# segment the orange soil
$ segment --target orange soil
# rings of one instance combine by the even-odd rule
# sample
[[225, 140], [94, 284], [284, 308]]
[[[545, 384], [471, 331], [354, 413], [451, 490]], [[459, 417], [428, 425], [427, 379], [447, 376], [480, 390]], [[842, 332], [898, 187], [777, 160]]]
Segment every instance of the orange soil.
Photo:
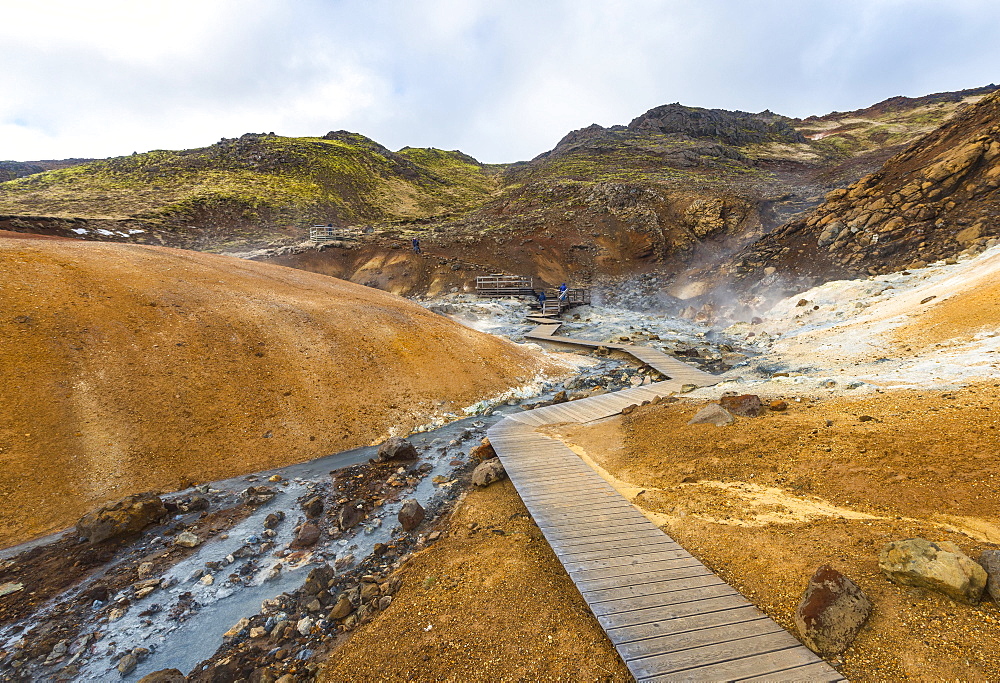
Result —
[[[318, 679], [331, 682], [395, 681], [628, 681], [632, 678], [508, 481], [504, 481], [470, 493], [452, 516], [449, 535], [408, 561], [400, 572], [405, 583], [389, 607], [360, 629], [330, 657]], [[478, 531], [470, 531], [469, 524], [478, 524]]]
[[[890, 584], [877, 568], [878, 552], [888, 541], [918, 536], [955, 542], [974, 559], [983, 549], [1000, 547], [1000, 500], [996, 454], [1000, 449], [999, 387], [983, 384], [951, 392], [914, 391], [790, 404], [789, 412], [742, 419], [729, 428], [685, 424], [700, 406], [684, 402], [638, 408], [634, 413], [587, 426], [563, 425], [550, 429], [605, 468], [613, 483], [667, 532], [782, 625], [794, 632], [792, 616], [811, 573], [826, 562], [855, 579], [876, 607], [869, 624], [845, 654], [839, 670], [851, 680], [994, 680], [1000, 677], [1000, 654], [992, 644], [1000, 640], [1000, 614], [992, 601], [969, 607], [928, 591]], [[862, 414], [876, 419], [860, 422]]]
[[163, 248], [93, 242], [0, 239], [0, 387], [0, 546], [68, 526], [99, 503], [141, 490], [171, 488], [188, 479], [204, 481], [282, 465], [378, 441], [427, 421], [435, 411], [455, 410], [548, 370], [531, 353], [510, 343], [474, 331], [387, 293], [307, 272], [219, 256]]
[[917, 344], [925, 346], [954, 339], [960, 341], [969, 339], [979, 331], [1000, 329], [1000, 283], [978, 283], [975, 288], [954, 295], [921, 313], [920, 318], [896, 329], [893, 334], [896, 341], [903, 344]]

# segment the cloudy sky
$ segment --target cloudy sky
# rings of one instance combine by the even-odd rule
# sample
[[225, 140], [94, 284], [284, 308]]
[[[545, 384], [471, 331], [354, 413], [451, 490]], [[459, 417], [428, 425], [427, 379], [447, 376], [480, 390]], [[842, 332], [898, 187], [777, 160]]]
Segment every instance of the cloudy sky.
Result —
[[111, 156], [152, 149], [199, 147], [249, 131], [312, 136], [340, 128], [360, 132], [394, 149], [407, 145], [460, 149], [486, 162], [524, 160], [550, 148], [568, 131], [591, 124], [625, 123], [653, 106], [670, 102], [749, 111], [771, 110], [795, 117], [858, 108], [898, 94], [913, 96], [979, 86], [1000, 79], [1000, 1], [987, 0], [0, 0], [0, 160]]

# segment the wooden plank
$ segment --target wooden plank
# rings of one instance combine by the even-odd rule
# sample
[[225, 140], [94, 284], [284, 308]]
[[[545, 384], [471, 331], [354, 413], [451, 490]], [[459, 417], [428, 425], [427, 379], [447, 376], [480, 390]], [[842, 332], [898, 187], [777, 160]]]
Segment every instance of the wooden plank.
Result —
[[715, 582], [710, 585], [695, 587], [685, 590], [665, 592], [653, 595], [622, 599], [590, 604], [591, 611], [598, 617], [608, 615], [627, 613], [651, 609], [655, 609], [670, 605], [706, 600], [734, 595], [738, 595], [733, 589], [723, 582]]
[[780, 626], [760, 614], [756, 619], [724, 624], [705, 628], [658, 636], [646, 639], [616, 644], [617, 651], [626, 661], [645, 658], [717, 644], [730, 643], [756, 636], [783, 632]]
[[818, 657], [795, 640], [790, 634], [783, 630], [779, 633], [762, 634], [743, 639], [675, 652], [634, 659], [627, 663], [638, 679], [667, 680], [738, 680], [753, 676], [768, 676], [777, 671], [791, 667], [817, 663]]
[[731, 595], [660, 606], [648, 609], [602, 615], [598, 619], [607, 632], [609, 629], [663, 621], [698, 614], [741, 607], [748, 604], [743, 597], [735, 593]]
[[634, 553], [620, 557], [610, 558], [599, 558], [581, 561], [570, 561], [566, 563], [567, 570], [576, 580], [589, 585], [588, 582], [606, 578], [633, 575], [638, 579], [642, 575], [649, 575], [658, 572], [682, 567], [703, 565], [676, 544], [656, 551], [638, 554]]
[[814, 663], [767, 673], [761, 676], [754, 676], [742, 679], [747, 682], [759, 682], [780, 680], [786, 683], [802, 682], [847, 683], [847, 679], [843, 678], [824, 661]]
[[629, 543], [605, 543], [585, 549], [575, 550], [567, 552], [557, 553], [560, 557], [567, 556], [571, 560], [596, 559], [601, 557], [606, 558], [617, 557], [628, 554], [632, 554], [647, 549], [651, 551], [660, 549], [659, 546], [669, 545], [676, 546], [674, 542], [664, 537], [664, 541], [651, 543], [645, 540]]
[[603, 584], [592, 585], [579, 590], [586, 595], [587, 601], [596, 603], [608, 600], [615, 600], [628, 597], [639, 597], [717, 583], [723, 583], [716, 575], [702, 568], [692, 566], [671, 571], [659, 572], [644, 580], [635, 580], [634, 576], [625, 577], [621, 576], [610, 579], [605, 579]]
[[[634, 642], [641, 642], [667, 635], [686, 633], [732, 624], [742, 624], [758, 620], [770, 620], [761, 612], [751, 605], [746, 604], [733, 608], [708, 612], [701, 612], [685, 616], [622, 627], [608, 629], [609, 638], [620, 648]], [[642, 650], [629, 650], [630, 656]]]

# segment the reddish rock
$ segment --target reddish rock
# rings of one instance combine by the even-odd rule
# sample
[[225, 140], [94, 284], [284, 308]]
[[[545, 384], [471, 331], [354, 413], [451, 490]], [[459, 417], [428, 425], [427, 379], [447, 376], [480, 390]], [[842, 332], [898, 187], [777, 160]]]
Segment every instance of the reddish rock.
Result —
[[756, 395], [749, 394], [738, 396], [725, 396], [720, 399], [719, 404], [731, 413], [735, 415], [747, 417], [756, 417], [762, 414], [764, 409], [759, 397]]
[[497, 453], [486, 436], [481, 440], [481, 445], [474, 447], [469, 453], [470, 457], [475, 458], [480, 461], [484, 461], [493, 458], [497, 458]]
[[290, 545], [293, 548], [306, 548], [315, 545], [318, 541], [321, 534], [321, 530], [317, 524], [310, 522], [306, 522], [299, 529]]
[[357, 499], [346, 504], [339, 510], [337, 519], [339, 528], [343, 531], [353, 528], [366, 517], [366, 513], [363, 499]]
[[812, 650], [823, 656], [836, 656], [848, 648], [870, 615], [872, 604], [853, 580], [827, 565], [822, 565], [811, 578], [795, 615], [795, 622], [804, 643]]
[[772, 400], [769, 405], [769, 408], [771, 411], [780, 412], [787, 410], [788, 406], [787, 402], [780, 400]]
[[417, 500], [412, 498], [404, 501], [397, 517], [402, 526], [404, 533], [410, 531], [418, 526], [424, 519], [426, 515], [425, 511]]

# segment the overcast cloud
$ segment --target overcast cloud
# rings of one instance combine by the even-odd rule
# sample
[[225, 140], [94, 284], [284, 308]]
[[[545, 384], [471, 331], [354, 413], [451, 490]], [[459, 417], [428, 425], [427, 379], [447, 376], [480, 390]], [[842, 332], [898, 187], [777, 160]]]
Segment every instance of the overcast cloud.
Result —
[[800, 116], [860, 108], [897, 94], [915, 96], [996, 82], [1000, 58], [1000, 3], [995, 0], [429, 0], [138, 0], [0, 0], [0, 160], [111, 156], [152, 149], [197, 147], [250, 131], [311, 136], [342, 128], [362, 133], [394, 149], [407, 145], [460, 149], [486, 162], [525, 160], [551, 148], [567, 131], [591, 124], [625, 123], [652, 107], [669, 102]]

